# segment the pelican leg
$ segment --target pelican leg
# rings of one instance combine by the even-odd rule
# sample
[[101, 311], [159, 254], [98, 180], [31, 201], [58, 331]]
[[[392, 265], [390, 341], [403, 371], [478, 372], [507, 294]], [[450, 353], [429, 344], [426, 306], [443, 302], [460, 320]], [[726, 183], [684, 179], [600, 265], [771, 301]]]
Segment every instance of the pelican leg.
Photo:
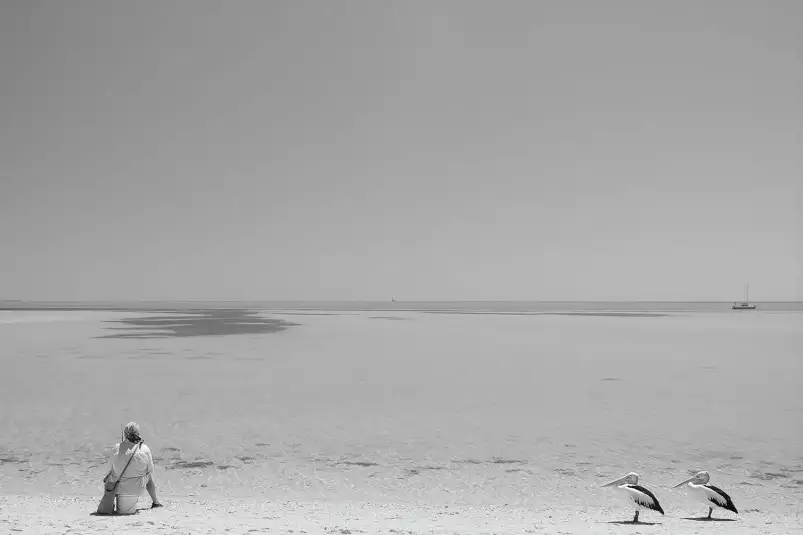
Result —
[[638, 523], [639, 516], [639, 512], [638, 508], [635, 512], [635, 517], [634, 515], [633, 523]]
[[707, 519], [711, 520], [712, 516], [711, 517], [713, 509], [712, 507], [709, 507], [709, 511]]

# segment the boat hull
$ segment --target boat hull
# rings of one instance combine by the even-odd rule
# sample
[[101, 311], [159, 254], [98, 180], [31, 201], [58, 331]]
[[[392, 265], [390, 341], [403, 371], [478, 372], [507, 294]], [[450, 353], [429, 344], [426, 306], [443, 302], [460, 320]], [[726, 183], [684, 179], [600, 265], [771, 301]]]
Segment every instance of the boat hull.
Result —
[[756, 309], [756, 305], [733, 305], [732, 308], [734, 310], [752, 310]]

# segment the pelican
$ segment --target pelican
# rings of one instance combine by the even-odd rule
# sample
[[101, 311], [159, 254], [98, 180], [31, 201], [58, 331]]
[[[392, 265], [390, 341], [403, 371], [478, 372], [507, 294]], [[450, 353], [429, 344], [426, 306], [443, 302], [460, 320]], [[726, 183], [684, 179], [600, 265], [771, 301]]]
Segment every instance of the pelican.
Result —
[[657, 497], [649, 490], [637, 484], [639, 477], [635, 472], [631, 472], [626, 475], [616, 480], [606, 484], [602, 487], [616, 487], [622, 496], [636, 505], [636, 509], [633, 523], [638, 523], [640, 509], [650, 509], [659, 512], [663, 515], [664, 511], [659, 503]]
[[712, 519], [713, 505], [739, 514], [730, 496], [724, 491], [713, 485], [709, 485], [710, 476], [707, 471], [700, 471], [693, 476], [674, 486], [673, 488], [677, 488], [687, 484], [696, 498], [708, 505], [709, 510], [707, 519]]

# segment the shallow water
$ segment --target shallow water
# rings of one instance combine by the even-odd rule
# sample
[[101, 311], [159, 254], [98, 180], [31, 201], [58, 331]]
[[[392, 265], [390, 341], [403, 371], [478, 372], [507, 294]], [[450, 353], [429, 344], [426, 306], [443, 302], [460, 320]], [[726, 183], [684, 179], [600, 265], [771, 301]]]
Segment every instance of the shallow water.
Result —
[[[153, 330], [159, 337], [111, 337], [122, 327], [144, 324], [120, 320], [177, 315], [124, 311], [0, 311], [0, 426], [0, 492], [99, 493], [107, 449], [119, 437], [119, 424], [136, 419], [157, 458], [159, 483], [164, 495], [261, 495], [267, 498], [405, 500], [451, 503], [572, 503], [603, 506], [612, 500], [598, 485], [632, 470], [666, 503], [686, 503], [682, 493], [666, 489], [692, 471], [708, 469], [713, 483], [727, 490], [741, 509], [783, 507], [803, 503], [803, 314], [792, 311], [663, 311], [655, 315], [546, 315], [450, 314], [397, 310], [302, 310], [265, 310], [259, 315], [274, 321], [259, 335], [242, 328], [232, 335], [191, 336], [193, 318], [176, 322], [178, 334]], [[254, 328], [260, 321], [239, 317]]]

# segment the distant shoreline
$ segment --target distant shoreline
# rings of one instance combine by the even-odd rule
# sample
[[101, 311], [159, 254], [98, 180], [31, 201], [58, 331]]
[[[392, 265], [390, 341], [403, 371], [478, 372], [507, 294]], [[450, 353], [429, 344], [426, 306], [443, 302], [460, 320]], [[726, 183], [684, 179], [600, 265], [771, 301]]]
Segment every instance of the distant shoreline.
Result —
[[[733, 301], [399, 301], [395, 302], [385, 301], [36, 301], [0, 300], [0, 311], [71, 311], [148, 312], [222, 310], [295, 310], [429, 312], [524, 314], [555, 312], [568, 313], [579, 312], [675, 312], [730, 310]], [[756, 301], [759, 311], [803, 311], [803, 301]]]

